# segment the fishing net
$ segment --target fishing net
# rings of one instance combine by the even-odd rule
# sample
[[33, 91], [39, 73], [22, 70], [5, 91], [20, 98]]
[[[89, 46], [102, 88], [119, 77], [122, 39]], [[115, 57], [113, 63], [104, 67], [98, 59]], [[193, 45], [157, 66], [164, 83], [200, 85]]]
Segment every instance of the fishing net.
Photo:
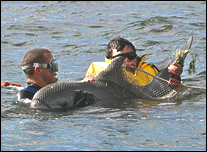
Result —
[[151, 99], [155, 100], [170, 99], [182, 99], [196, 94], [200, 94], [206, 92], [206, 89], [202, 87], [194, 86], [190, 86], [182, 84], [178, 85], [168, 81], [171, 76], [168, 72], [167, 68], [163, 69], [159, 74], [155, 76], [147, 72], [140, 69], [135, 69], [140, 71], [143, 75], [147, 75], [154, 78], [146, 85], [140, 85], [140, 81], [142, 81], [141, 79], [137, 79], [137, 77], [132, 73], [126, 70], [126, 66], [127, 66], [124, 61], [125, 57], [116, 57], [108, 67], [97, 76], [94, 80], [101, 81], [107, 81], [118, 84], [122, 88], [126, 89], [136, 95], [137, 98], [144, 99]]

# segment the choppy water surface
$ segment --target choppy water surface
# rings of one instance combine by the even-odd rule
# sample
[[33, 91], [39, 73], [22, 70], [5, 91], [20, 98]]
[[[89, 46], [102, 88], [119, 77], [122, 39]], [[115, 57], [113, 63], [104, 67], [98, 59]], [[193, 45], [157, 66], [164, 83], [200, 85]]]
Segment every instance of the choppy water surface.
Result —
[[[195, 36], [191, 51], [192, 55], [198, 54], [198, 60], [196, 60], [196, 71], [190, 74], [188, 71], [189, 65], [192, 60], [190, 53], [186, 59], [183, 75], [183, 83], [206, 87], [206, 76], [199, 75], [200, 72], [206, 71], [206, 2], [193, 1], [189, 2], [160, 2], [126, 1], [122, 2], [112, 1], [92, 2], [80, 1], [44, 1], [34, 2], [26, 1], [22, 2], [16, 1], [3, 1], [1, 4], [1, 81], [9, 81], [26, 86], [26, 79], [21, 68], [21, 61], [26, 52], [31, 49], [40, 47], [47, 48], [52, 51], [54, 57], [58, 58], [60, 69], [58, 74], [59, 82], [64, 81], [78, 81], [83, 78], [87, 69], [91, 62], [96, 61], [104, 61], [105, 50], [108, 42], [114, 37], [119, 35], [129, 40], [136, 46], [138, 55], [148, 54], [149, 61], [157, 62], [167, 57], [172, 55], [174, 50], [182, 48], [191, 35]], [[1, 87], [1, 150], [113, 150], [156, 150], [197, 150], [202, 151], [206, 150], [206, 96], [204, 95], [182, 101], [183, 102], [168, 104], [159, 104], [147, 101], [144, 101], [137, 105], [125, 105], [102, 107], [96, 107], [90, 106], [69, 111], [55, 112], [48, 112], [28, 109], [29, 103], [21, 102], [17, 101], [17, 94], [20, 88], [6, 87]]]

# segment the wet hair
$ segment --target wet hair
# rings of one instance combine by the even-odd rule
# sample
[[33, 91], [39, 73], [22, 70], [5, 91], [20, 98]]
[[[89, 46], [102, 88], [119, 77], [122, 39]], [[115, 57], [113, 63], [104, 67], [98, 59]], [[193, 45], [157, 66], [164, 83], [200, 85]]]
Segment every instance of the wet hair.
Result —
[[22, 66], [24, 66], [28, 67], [23, 70], [24, 72], [28, 77], [33, 75], [34, 74], [34, 70], [33, 63], [45, 63], [46, 61], [46, 59], [44, 55], [46, 53], [52, 53], [49, 50], [41, 48], [35, 48], [37, 49], [33, 49], [26, 53], [24, 57], [22, 62]]
[[123, 51], [123, 49], [124, 49], [126, 45], [130, 47], [131, 47], [131, 48], [136, 54], [136, 50], [134, 45], [129, 41], [128, 40], [118, 36], [118, 37], [113, 38], [108, 44], [107, 47], [106, 53], [106, 57], [107, 59], [111, 59], [112, 57], [112, 53], [114, 48], [115, 49], [118, 51]]

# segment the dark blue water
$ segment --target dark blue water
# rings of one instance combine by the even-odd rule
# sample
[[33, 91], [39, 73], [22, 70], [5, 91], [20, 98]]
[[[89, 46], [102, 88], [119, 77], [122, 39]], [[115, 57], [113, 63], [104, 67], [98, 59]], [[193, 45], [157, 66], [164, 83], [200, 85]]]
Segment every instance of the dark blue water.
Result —
[[[9, 81], [26, 86], [26, 78], [20, 66], [25, 53], [32, 49], [41, 47], [51, 50], [54, 57], [58, 58], [60, 69], [58, 73], [59, 82], [64, 81], [79, 81], [83, 78], [90, 63], [97, 61], [104, 61], [105, 50], [108, 42], [115, 36], [121, 36], [129, 40], [136, 46], [138, 55], [148, 54], [149, 61], [156, 62], [160, 61], [168, 56], [172, 56], [174, 51], [183, 47], [192, 34], [194, 36], [194, 40], [191, 50], [185, 61], [184, 71], [182, 76], [183, 83], [206, 87], [206, 77], [198, 74], [206, 70], [206, 2], [188, 1], [178, 2], [170, 1], [166, 2], [160, 1], [149, 2], [139, 1], [126, 1], [122, 2], [112, 1], [104, 1], [100, 2], [90, 1], [38, 1], [26, 1], [22, 2], [16, 1], [3, 1], [1, 4], [1, 81]], [[132, 150], [173, 151], [177, 150], [192, 151], [206, 151], [206, 96], [203, 95], [177, 103], [165, 103], [161, 104], [145, 101], [141, 102], [137, 105], [126, 105], [111, 107], [98, 107], [90, 106], [77, 109], [60, 112], [48, 112], [29, 109], [29, 101], [21, 102], [17, 100], [17, 94], [20, 88], [10, 87], [1, 87], [1, 150], [75, 150], [105, 150], [109, 151]], [[196, 71], [190, 74], [188, 70], [190, 62], [192, 61], [195, 54], [199, 54], [196, 63]]]

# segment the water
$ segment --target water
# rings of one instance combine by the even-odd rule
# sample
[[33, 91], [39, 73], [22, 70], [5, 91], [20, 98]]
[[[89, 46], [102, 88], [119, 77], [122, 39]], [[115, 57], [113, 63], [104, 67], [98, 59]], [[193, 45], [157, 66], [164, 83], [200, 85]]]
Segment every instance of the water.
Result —
[[[196, 72], [189, 74], [188, 70], [189, 64], [192, 60], [191, 54], [187, 56], [182, 77], [185, 84], [189, 84], [206, 87], [206, 77], [197, 75], [201, 72], [206, 71], [206, 2], [188, 1], [179, 2], [167, 1], [156, 1], [152, 2], [136, 1], [104, 1], [100, 2], [90, 1], [41, 1], [37, 2], [23, 1], [24, 2], [16, 1], [1, 1], [1, 81], [9, 81], [26, 86], [26, 78], [22, 71], [21, 66], [22, 59], [26, 52], [34, 48], [42, 47], [51, 50], [54, 57], [58, 58], [60, 69], [58, 74], [59, 82], [64, 81], [78, 81], [83, 78], [87, 69], [91, 62], [96, 61], [104, 61], [105, 50], [108, 42], [115, 36], [121, 36], [129, 40], [136, 46], [138, 55], [148, 54], [149, 61], [157, 62], [167, 57], [172, 55], [175, 50], [183, 47], [192, 34], [194, 36], [194, 40], [191, 51], [192, 55], [198, 54], [198, 60], [196, 62]], [[93, 150], [91, 151], [99, 150], [116, 151], [123, 150], [170, 151], [179, 150], [206, 151], [206, 96], [203, 95], [177, 103], [166, 103], [160, 104], [146, 101], [141, 102], [137, 105], [126, 105], [109, 107], [96, 107], [90, 106], [77, 109], [59, 112], [51, 112], [28, 109], [29, 103], [17, 101], [17, 94], [20, 88], [10, 87], [1, 87], [1, 150]]]

